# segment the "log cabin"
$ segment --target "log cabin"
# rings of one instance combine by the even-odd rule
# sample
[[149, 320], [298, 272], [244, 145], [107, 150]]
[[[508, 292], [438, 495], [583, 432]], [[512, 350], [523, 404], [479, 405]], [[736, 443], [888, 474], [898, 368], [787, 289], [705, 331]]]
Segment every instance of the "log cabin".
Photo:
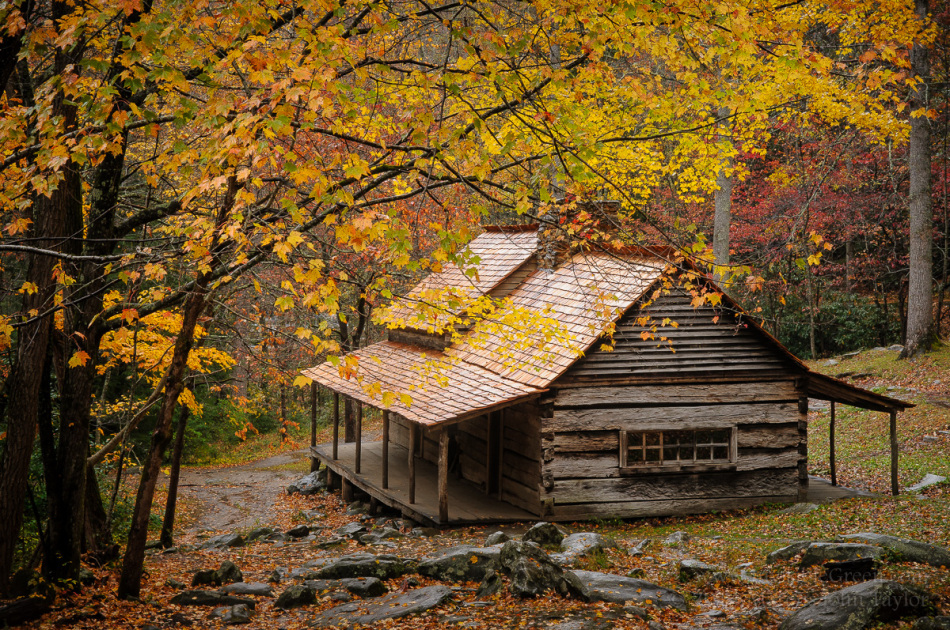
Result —
[[[428, 277], [387, 310], [388, 338], [353, 352], [346, 360], [305, 369], [302, 374], [333, 391], [334, 442], [312, 448], [312, 457], [326, 465], [346, 497], [355, 488], [419, 521], [440, 525], [543, 519], [557, 521], [688, 514], [802, 500], [808, 488], [806, 423], [809, 397], [891, 413], [892, 475], [896, 494], [896, 414], [911, 405], [811, 371], [707, 279], [694, 273], [677, 274], [668, 257], [643, 249], [584, 248], [576, 251], [559, 244], [535, 226], [489, 227], [469, 244], [465, 269], [449, 265]], [[355, 442], [339, 443], [339, 396], [383, 410], [382, 436], [365, 441], [358, 416]]]

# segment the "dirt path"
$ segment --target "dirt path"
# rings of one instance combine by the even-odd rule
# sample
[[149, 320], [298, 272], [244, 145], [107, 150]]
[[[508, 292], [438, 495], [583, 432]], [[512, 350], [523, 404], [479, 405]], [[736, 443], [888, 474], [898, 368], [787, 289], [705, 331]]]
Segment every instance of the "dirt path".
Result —
[[234, 467], [210, 469], [183, 469], [179, 485], [179, 495], [185, 503], [197, 507], [197, 519], [184, 529], [183, 533], [186, 538], [205, 532], [222, 532], [254, 527], [259, 524], [268, 522], [275, 501], [291, 482], [299, 478], [309, 470], [307, 451], [302, 450], [278, 455], [262, 460]]

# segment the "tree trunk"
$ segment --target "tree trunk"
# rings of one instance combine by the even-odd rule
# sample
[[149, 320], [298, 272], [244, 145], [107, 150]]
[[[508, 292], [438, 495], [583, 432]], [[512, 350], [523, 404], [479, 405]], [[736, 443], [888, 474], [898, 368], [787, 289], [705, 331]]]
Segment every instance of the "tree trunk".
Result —
[[353, 443], [356, 439], [355, 401], [349, 397], [344, 398], [344, 443]]
[[[12, 567], [13, 556], [22, 522], [29, 464], [38, 422], [39, 398], [52, 328], [52, 318], [48, 316], [33, 317], [18, 330], [18, 343], [16, 359], [5, 386], [7, 399], [12, 403], [5, 406], [7, 433], [0, 465], [0, 593], [5, 593]], [[80, 191], [80, 178], [75, 164], [69, 161], [62, 169], [63, 179], [49, 197], [39, 197], [34, 200], [31, 236], [31, 243], [38, 248], [62, 251], [68, 223], [67, 219]], [[56, 284], [51, 277], [57, 261], [49, 256], [31, 255], [26, 280], [36, 286], [35, 292], [25, 291], [21, 311], [26, 315], [32, 311], [42, 313], [51, 306]], [[76, 107], [66, 101], [61, 92], [54, 98], [53, 116], [62, 116], [64, 129], [76, 125]], [[72, 61], [64, 51], [56, 51], [56, 68], [60, 73]]]
[[190, 409], [185, 405], [180, 405], [179, 418], [176, 437], [168, 483], [166, 507], [160, 537], [161, 547], [168, 548], [173, 546], [173, 533], [181, 462], [185, 440], [185, 430], [190, 413]]
[[[911, 55], [912, 74], [921, 82], [911, 92], [910, 99], [911, 125], [908, 156], [908, 166], [910, 183], [909, 198], [910, 233], [909, 279], [906, 335], [901, 358], [908, 358], [929, 350], [933, 341], [933, 281], [932, 258], [933, 224], [931, 201], [931, 171], [930, 122], [926, 114], [928, 103], [929, 60], [928, 49], [915, 43]], [[927, 20], [928, 0], [915, 0], [915, 11], [921, 20]]]
[[148, 454], [143, 466], [129, 533], [128, 542], [118, 586], [118, 597], [122, 599], [137, 598], [140, 592], [148, 525], [156, 483], [164, 453], [171, 438], [171, 428], [173, 413], [183, 389], [188, 357], [194, 342], [194, 334], [198, 319], [204, 307], [207, 290], [207, 279], [202, 278], [185, 302], [182, 325], [176, 341], [166, 383], [165, 392], [159, 411]]

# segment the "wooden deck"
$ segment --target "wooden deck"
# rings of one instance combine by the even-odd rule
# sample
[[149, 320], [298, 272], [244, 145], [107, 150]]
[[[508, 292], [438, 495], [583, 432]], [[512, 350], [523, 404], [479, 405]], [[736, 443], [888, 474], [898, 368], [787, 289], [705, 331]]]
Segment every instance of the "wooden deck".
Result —
[[364, 443], [361, 447], [361, 465], [359, 475], [355, 471], [355, 443], [339, 443], [338, 460], [332, 459], [332, 444], [319, 445], [311, 449], [312, 456], [318, 459], [332, 471], [384, 504], [418, 521], [436, 526], [536, 521], [537, 517], [524, 510], [489, 496], [469, 483], [450, 475], [448, 489], [448, 521], [440, 523], [436, 466], [422, 459], [416, 458], [416, 484], [415, 503], [409, 504], [408, 450], [391, 443], [389, 453], [389, 489], [382, 489], [382, 442]]

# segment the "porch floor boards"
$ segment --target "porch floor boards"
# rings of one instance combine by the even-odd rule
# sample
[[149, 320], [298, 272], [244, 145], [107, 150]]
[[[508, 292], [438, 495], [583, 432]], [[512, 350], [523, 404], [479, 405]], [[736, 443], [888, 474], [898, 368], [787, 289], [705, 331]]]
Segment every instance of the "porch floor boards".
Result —
[[382, 489], [382, 442], [363, 442], [361, 448], [361, 473], [355, 473], [355, 443], [339, 443], [337, 460], [332, 459], [332, 443], [311, 447], [311, 455], [319, 460], [332, 471], [384, 504], [405, 514], [418, 521], [436, 525], [449, 525], [503, 523], [526, 521], [536, 521], [537, 517], [525, 510], [487, 495], [473, 485], [450, 474], [448, 481], [448, 522], [439, 522], [438, 481], [437, 466], [420, 458], [416, 459], [416, 482], [415, 503], [409, 504], [408, 449], [389, 443], [389, 489]]

